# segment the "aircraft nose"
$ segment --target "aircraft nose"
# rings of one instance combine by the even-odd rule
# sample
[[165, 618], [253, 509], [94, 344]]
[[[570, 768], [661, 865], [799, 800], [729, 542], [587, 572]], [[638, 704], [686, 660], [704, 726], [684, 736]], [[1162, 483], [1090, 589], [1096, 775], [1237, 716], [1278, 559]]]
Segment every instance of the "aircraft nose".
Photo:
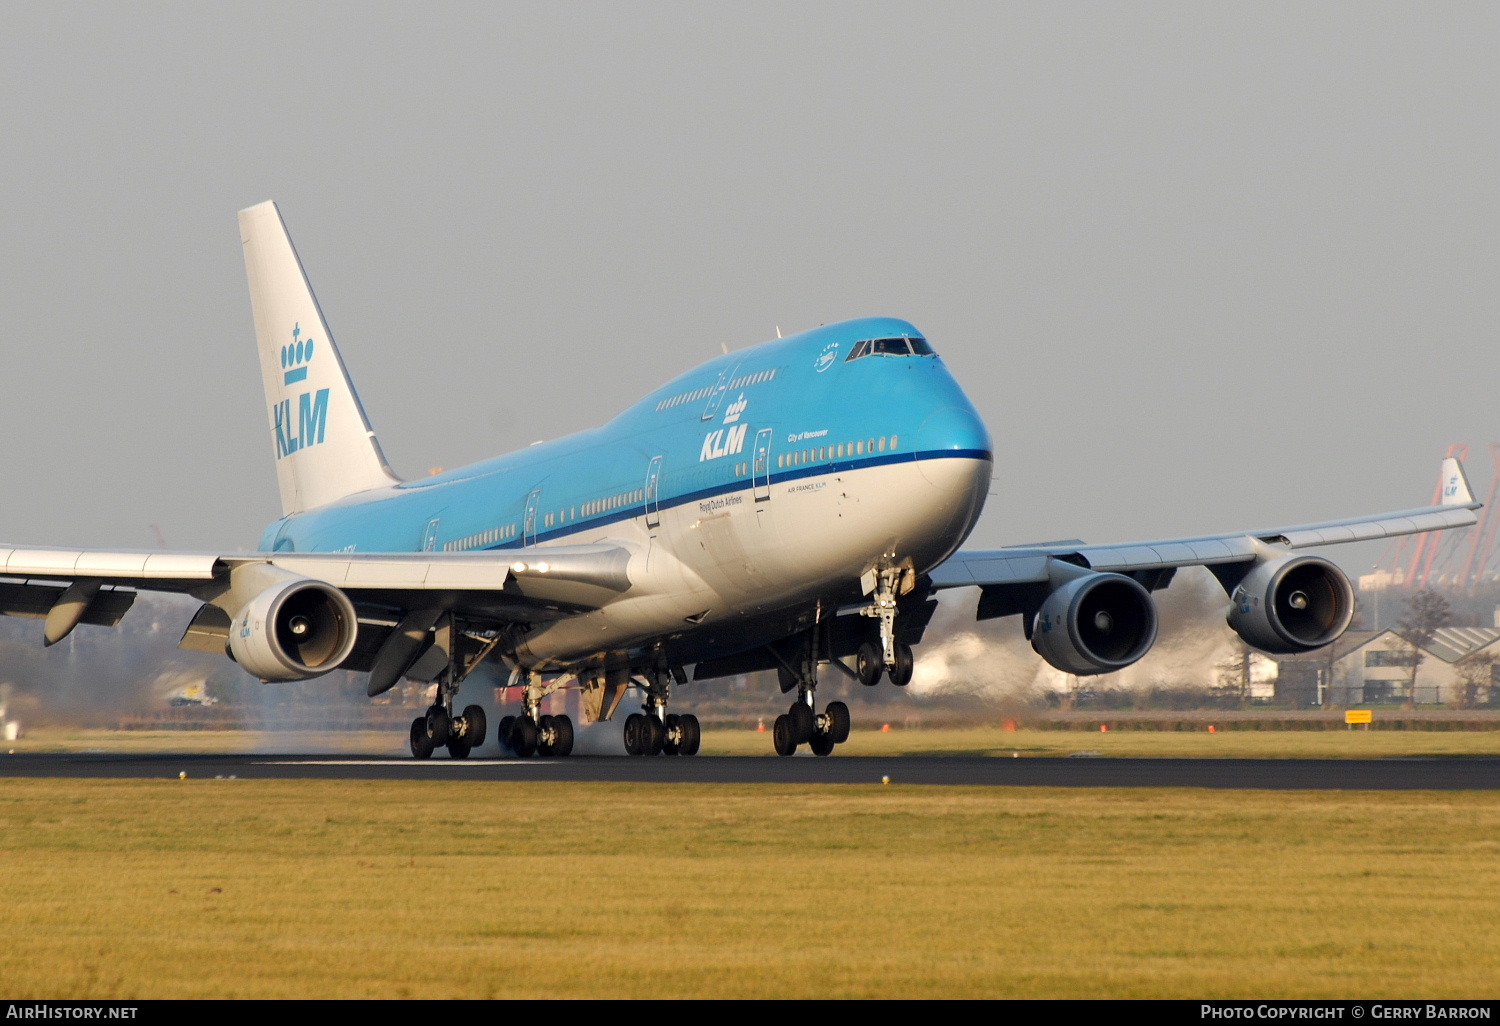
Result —
[[947, 455], [954, 457], [987, 460], [991, 459], [991, 439], [983, 422], [971, 406], [948, 404], [934, 411], [925, 419], [917, 433], [916, 448], [921, 455], [919, 466], [925, 467], [932, 459]]

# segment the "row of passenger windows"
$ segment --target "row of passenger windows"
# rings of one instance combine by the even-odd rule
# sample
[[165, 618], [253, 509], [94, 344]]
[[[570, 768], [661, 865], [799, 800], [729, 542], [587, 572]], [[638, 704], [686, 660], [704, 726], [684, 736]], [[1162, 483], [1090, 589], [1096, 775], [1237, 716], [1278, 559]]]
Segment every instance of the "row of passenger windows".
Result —
[[644, 501], [644, 489], [636, 489], [587, 503], [582, 506], [584, 516], [591, 516], [621, 508], [628, 504]]
[[458, 551], [483, 547], [511, 539], [516, 535], [516, 525], [511, 523], [462, 538], [444, 543], [442, 547], [446, 551]]
[[894, 435], [824, 446], [777, 455], [777, 467], [782, 468], [823, 462], [897, 449], [900, 436]]
[[776, 368], [766, 370], [735, 378], [728, 383], [726, 389], [732, 390], [772, 380], [776, 374]]
[[[708, 399], [718, 388], [717, 382], [715, 385], [707, 386], [688, 392], [662, 399], [656, 405], [655, 410], [659, 412], [685, 403]], [[723, 386], [725, 391], [742, 388], [773, 380], [778, 372], [778, 368], [772, 368], [735, 378]]]
[[934, 351], [925, 339], [919, 337], [901, 338], [870, 339], [859, 342], [851, 351], [845, 362], [849, 362], [871, 355], [885, 356], [935, 355]]

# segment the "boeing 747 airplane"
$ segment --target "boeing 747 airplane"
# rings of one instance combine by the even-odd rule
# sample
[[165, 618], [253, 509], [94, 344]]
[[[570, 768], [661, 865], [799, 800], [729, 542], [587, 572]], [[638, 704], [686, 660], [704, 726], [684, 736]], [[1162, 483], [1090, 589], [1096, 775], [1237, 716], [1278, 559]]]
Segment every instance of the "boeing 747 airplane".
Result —
[[1472, 525], [1477, 505], [1457, 461], [1445, 461], [1443, 499], [1436, 506], [1327, 523], [1126, 545], [1063, 543], [979, 551], [959, 549], [980, 516], [992, 475], [991, 439], [978, 413], [921, 332], [902, 319], [870, 318], [828, 325], [721, 356], [672, 380], [599, 427], [453, 471], [402, 481], [389, 468], [275, 205], [266, 201], [239, 214], [283, 516], [267, 528], [255, 553], [132, 552], [0, 546], [0, 613], [45, 618], [44, 644], [61, 642], [79, 623], [117, 625], [140, 589], [186, 593], [202, 602], [180, 645], [227, 655], [263, 682], [307, 680], [340, 667], [366, 673], [371, 697], [405, 680], [434, 685], [434, 703], [409, 728], [412, 755], [466, 757], [488, 734], [483, 707], [453, 708], [461, 682], [484, 663], [501, 663], [524, 698], [521, 713], [497, 724], [501, 741], [518, 756], [568, 756], [574, 744], [571, 718], [541, 713], [543, 698], [564, 686], [580, 688], [585, 718], [610, 721], [630, 689], [642, 699], [622, 728], [631, 755], [696, 754], [698, 719], [667, 710], [677, 684], [772, 669], [791, 705], [773, 724], [774, 750], [829, 755], [850, 733], [848, 707], [815, 699], [820, 670], [844, 673], [866, 685], [905, 685], [941, 588], [978, 588], [977, 617], [1020, 616], [1033, 648], [1051, 665], [1076, 676], [1118, 671], [1143, 657], [1157, 637], [1156, 592], [1183, 566], [1208, 566], [1232, 600], [1227, 622], [1250, 645], [1273, 654], [1308, 651], [1332, 642], [1350, 625], [1355, 597], [1343, 572], [1305, 547]]

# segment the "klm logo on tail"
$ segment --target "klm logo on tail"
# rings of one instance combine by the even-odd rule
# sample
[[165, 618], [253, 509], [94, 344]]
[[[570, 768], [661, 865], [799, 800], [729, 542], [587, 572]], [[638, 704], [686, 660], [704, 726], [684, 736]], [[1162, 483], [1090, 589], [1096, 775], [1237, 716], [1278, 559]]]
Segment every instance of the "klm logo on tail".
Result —
[[[276, 439], [276, 456], [278, 460], [304, 448], [324, 442], [326, 432], [329, 388], [322, 388], [313, 393], [304, 392], [298, 397], [297, 416], [294, 425], [292, 411], [292, 399], [283, 399], [276, 403], [273, 410], [274, 427]], [[307, 380], [308, 366], [314, 354], [315, 344], [312, 338], [300, 339], [300, 324], [296, 324], [292, 330], [293, 342], [281, 348], [280, 355], [284, 384], [288, 385]]]
[[293, 340], [291, 344], [282, 347], [280, 355], [281, 365], [284, 371], [284, 384], [292, 384], [306, 379], [308, 371], [307, 365], [311, 360], [314, 352], [315, 344], [312, 338], [300, 340], [300, 324], [295, 324], [292, 332]]

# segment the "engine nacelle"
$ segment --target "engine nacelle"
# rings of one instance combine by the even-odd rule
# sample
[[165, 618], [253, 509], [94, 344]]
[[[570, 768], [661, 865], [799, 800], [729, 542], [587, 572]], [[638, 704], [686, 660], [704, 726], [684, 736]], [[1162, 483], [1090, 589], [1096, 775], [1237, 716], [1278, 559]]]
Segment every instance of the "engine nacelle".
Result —
[[1275, 654], [1291, 654], [1311, 651], [1333, 642], [1348, 628], [1354, 613], [1354, 594], [1348, 578], [1337, 566], [1322, 558], [1310, 556], [1290, 556], [1257, 564], [1231, 593], [1231, 609], [1226, 622], [1248, 645]]
[[357, 615], [348, 597], [340, 590], [323, 582], [296, 577], [276, 583], [258, 593], [236, 614], [231, 625], [229, 641], [230, 654], [246, 670], [264, 681], [284, 682], [308, 679], [333, 670], [348, 657], [354, 646], [358, 627]]
[[1158, 616], [1147, 589], [1133, 579], [1117, 574], [1079, 570], [1077, 574], [1053, 590], [1043, 603], [1034, 621], [1031, 639], [1034, 650], [1058, 670], [1081, 676], [1112, 672], [1133, 664], [1148, 652], [1157, 636]]

